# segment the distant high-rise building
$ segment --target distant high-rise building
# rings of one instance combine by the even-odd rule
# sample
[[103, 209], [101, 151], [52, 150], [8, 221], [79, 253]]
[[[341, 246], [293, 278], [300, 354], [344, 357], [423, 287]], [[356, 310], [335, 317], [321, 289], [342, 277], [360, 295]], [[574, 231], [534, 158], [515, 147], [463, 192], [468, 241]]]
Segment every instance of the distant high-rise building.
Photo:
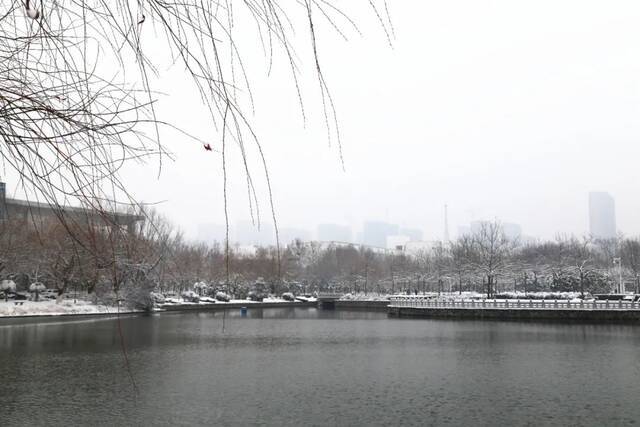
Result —
[[279, 229], [279, 239], [281, 244], [288, 244], [295, 240], [307, 241], [311, 240], [311, 235], [308, 231], [303, 229], [293, 228], [284, 227], [284, 228]]
[[329, 241], [346, 242], [350, 242], [352, 238], [351, 230], [349, 226], [344, 225], [332, 224], [319, 224], [317, 227], [317, 239], [320, 241]]
[[522, 235], [522, 228], [519, 224], [511, 223], [502, 223], [503, 231], [507, 238], [512, 239], [510, 240], [520, 239]]
[[472, 221], [469, 226], [470, 234], [472, 235], [476, 235], [480, 233], [482, 231], [483, 227], [488, 227], [491, 223], [491, 221], [484, 220], [480, 220], [478, 221]]
[[268, 223], [261, 223], [259, 229], [257, 225], [249, 221], [240, 221], [235, 224], [235, 241], [242, 245], [255, 245], [266, 246], [275, 244], [275, 231], [273, 225]]
[[363, 244], [378, 247], [385, 248], [387, 243], [387, 237], [400, 234], [398, 225], [375, 221], [369, 221], [364, 223], [363, 232]]
[[617, 233], [615, 213], [615, 202], [612, 196], [606, 192], [589, 192], [589, 217], [590, 233], [593, 237], [603, 239], [615, 238]]
[[458, 237], [469, 236], [472, 234], [471, 229], [471, 227], [467, 225], [461, 225], [463, 226], [458, 226], [458, 234], [457, 232]]
[[409, 237], [410, 241], [422, 241], [423, 237], [423, 232], [419, 229], [405, 228], [400, 228], [399, 233], [401, 235], [403, 235]]
[[[469, 226], [462, 226], [458, 227], [458, 236], [469, 235], [476, 235], [481, 232], [482, 228], [490, 226], [494, 221], [481, 220], [479, 221], [472, 221]], [[522, 228], [519, 224], [506, 222], [499, 222], [500, 225], [504, 234], [507, 238], [511, 240], [520, 239], [522, 235]]]

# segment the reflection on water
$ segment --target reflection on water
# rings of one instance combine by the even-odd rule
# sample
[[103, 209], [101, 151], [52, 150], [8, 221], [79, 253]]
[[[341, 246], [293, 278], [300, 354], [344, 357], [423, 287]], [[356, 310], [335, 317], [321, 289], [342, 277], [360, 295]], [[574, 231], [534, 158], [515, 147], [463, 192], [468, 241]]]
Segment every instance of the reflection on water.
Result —
[[498, 425], [556, 424], [561, 425], [615, 425], [634, 423], [640, 415], [640, 351], [640, 327], [617, 325], [576, 325], [426, 320], [387, 319], [385, 313], [316, 310], [312, 308], [250, 309], [244, 318], [238, 309], [221, 312], [179, 313], [121, 318], [126, 352], [140, 394], [135, 395], [124, 363], [117, 321], [112, 319], [29, 321], [0, 321], [0, 418], [2, 425], [170, 425], [259, 424], [278, 425], [465, 424]]

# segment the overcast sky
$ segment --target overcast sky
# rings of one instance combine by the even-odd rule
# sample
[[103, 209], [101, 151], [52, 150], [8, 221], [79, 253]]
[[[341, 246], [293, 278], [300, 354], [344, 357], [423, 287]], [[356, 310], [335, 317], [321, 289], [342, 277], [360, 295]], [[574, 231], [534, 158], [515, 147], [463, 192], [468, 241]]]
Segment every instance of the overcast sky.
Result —
[[[588, 229], [587, 193], [591, 190], [609, 191], [616, 200], [618, 228], [628, 234], [640, 234], [638, 187], [640, 183], [640, 4], [636, 1], [484, 1], [472, 0], [388, 2], [396, 36], [390, 49], [383, 32], [365, 5], [354, 11], [364, 36], [352, 34], [348, 43], [326, 32], [319, 34], [319, 54], [338, 111], [345, 163], [344, 172], [335, 143], [329, 148], [311, 63], [304, 62], [308, 76], [303, 78], [308, 119], [304, 127], [294, 87], [284, 62], [277, 62], [271, 77], [267, 77], [265, 60], [254, 39], [244, 41], [256, 106], [253, 125], [263, 144], [271, 174], [277, 217], [281, 227], [315, 228], [318, 223], [350, 224], [356, 231], [364, 220], [381, 220], [422, 229], [427, 239], [443, 237], [443, 204], [448, 203], [451, 235], [455, 235], [457, 226], [486, 217], [522, 224], [524, 234], [549, 238], [558, 232], [582, 234]], [[198, 224], [223, 223], [220, 156], [174, 134], [165, 142], [176, 155], [175, 163], [165, 164], [160, 180], [153, 164], [131, 170], [124, 176], [131, 179], [133, 194], [146, 202], [162, 202], [158, 208], [193, 237], [197, 237]], [[159, 112], [182, 128], [218, 143], [212, 126], [203, 113], [200, 101], [180, 70], [167, 70], [156, 84], [168, 95], [159, 99]], [[230, 176], [230, 213], [232, 222], [250, 219], [245, 185], [236, 162]], [[260, 181], [262, 218], [271, 223], [263, 176], [255, 168], [255, 180]]]

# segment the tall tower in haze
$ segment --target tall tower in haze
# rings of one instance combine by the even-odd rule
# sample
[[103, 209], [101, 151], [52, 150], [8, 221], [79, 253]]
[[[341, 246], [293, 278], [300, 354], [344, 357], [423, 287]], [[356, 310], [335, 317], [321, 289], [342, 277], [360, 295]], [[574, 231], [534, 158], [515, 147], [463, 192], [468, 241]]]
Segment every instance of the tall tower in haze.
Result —
[[590, 233], [594, 238], [606, 239], [615, 238], [617, 234], [615, 212], [615, 202], [612, 196], [606, 192], [589, 192], [589, 219]]

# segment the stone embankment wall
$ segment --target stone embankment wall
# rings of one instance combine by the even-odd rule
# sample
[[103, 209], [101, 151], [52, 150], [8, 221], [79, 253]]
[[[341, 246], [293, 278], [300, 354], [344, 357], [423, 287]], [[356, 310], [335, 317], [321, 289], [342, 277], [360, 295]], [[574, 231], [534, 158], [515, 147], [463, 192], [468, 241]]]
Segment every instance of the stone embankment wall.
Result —
[[586, 310], [564, 309], [521, 309], [461, 308], [428, 308], [406, 307], [388, 307], [389, 316], [398, 317], [447, 318], [452, 319], [479, 319], [502, 320], [544, 320], [567, 321], [583, 321], [604, 322], [608, 321], [619, 322], [640, 322], [640, 310]]
[[214, 310], [237, 309], [244, 307], [249, 309], [264, 308], [302, 307], [317, 307], [317, 302], [303, 302], [298, 301], [294, 302], [263, 302], [229, 303], [196, 304], [182, 304], [166, 305], [162, 308], [167, 311], [205, 311]]
[[335, 309], [354, 310], [379, 311], [387, 311], [390, 301], [385, 300], [379, 301], [361, 301], [343, 300], [339, 300], [335, 302]]
[[[203, 311], [210, 310], [238, 309], [242, 307], [253, 308], [271, 308], [294, 307], [318, 307], [318, 302], [303, 302], [298, 301], [294, 302], [261, 302], [233, 303], [192, 304], [182, 304], [166, 305], [162, 308], [167, 311], [180, 311], [199, 310]], [[334, 309], [351, 310], [381, 311], [386, 312], [390, 303], [389, 301], [359, 301], [339, 300], [334, 303]]]

